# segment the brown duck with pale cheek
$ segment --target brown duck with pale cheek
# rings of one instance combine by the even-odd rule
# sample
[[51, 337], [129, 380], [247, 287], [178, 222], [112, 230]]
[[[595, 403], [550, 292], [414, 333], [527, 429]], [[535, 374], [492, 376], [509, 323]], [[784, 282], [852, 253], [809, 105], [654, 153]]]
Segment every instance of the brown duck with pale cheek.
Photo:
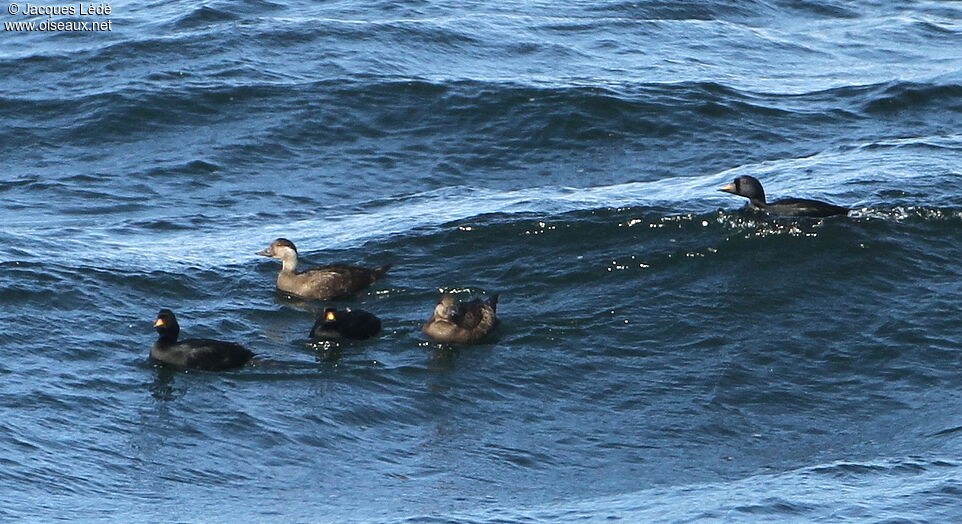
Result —
[[494, 295], [484, 301], [477, 299], [467, 302], [461, 302], [451, 294], [445, 293], [441, 297], [431, 316], [422, 327], [422, 332], [427, 336], [435, 341], [447, 343], [476, 343], [491, 333], [498, 325], [499, 321], [496, 316], [496, 311], [498, 295]]
[[271, 243], [268, 248], [255, 254], [281, 260], [282, 266], [276, 282], [277, 288], [281, 291], [301, 298], [327, 300], [349, 296], [360, 291], [369, 286], [390, 269], [391, 264], [372, 269], [363, 267], [339, 264], [333, 264], [313, 267], [302, 272], [297, 271], [298, 258], [297, 249], [291, 241], [280, 237]]

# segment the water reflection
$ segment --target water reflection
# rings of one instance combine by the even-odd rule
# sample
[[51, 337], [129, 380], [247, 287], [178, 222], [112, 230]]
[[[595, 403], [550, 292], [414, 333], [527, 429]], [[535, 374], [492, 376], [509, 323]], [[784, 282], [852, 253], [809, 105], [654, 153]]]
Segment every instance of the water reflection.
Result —
[[459, 350], [457, 346], [449, 344], [428, 343], [429, 350], [428, 357], [428, 369], [437, 372], [453, 372], [456, 368], [456, 361], [459, 355]]
[[306, 343], [306, 345], [315, 351], [315, 358], [317, 362], [337, 362], [342, 356], [342, 350], [340, 341], [328, 340], [316, 340]]
[[184, 390], [179, 390], [174, 387], [174, 376], [180, 372], [173, 367], [160, 363], [152, 363], [155, 373], [154, 379], [149, 387], [150, 394], [157, 400], [166, 401], [174, 400], [183, 395]]

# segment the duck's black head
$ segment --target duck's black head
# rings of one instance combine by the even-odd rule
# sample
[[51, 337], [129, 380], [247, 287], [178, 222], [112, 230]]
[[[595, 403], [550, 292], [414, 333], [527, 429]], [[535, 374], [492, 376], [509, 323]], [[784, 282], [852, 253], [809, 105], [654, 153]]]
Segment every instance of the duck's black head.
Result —
[[296, 255], [297, 251], [294, 243], [284, 238], [277, 238], [270, 244], [268, 248], [256, 253], [258, 255], [275, 258], [282, 258], [285, 252], [289, 253], [291, 250]]
[[335, 307], [326, 307], [323, 312], [316, 320], [314, 325], [311, 330], [310, 335], [311, 338], [330, 340], [331, 339], [338, 339], [342, 337], [340, 319], [340, 314]]
[[154, 326], [159, 335], [161, 340], [172, 342], [176, 342], [179, 335], [179, 325], [173, 312], [168, 309], [161, 309], [158, 313], [155, 321]]
[[745, 175], [734, 178], [733, 182], [719, 189], [721, 191], [733, 194], [747, 198], [754, 202], [765, 204], [765, 194], [761, 184], [756, 178]]
[[336, 329], [338, 322], [338, 312], [336, 308], [332, 307], [325, 308], [321, 318], [322, 320], [322, 326], [326, 329]]

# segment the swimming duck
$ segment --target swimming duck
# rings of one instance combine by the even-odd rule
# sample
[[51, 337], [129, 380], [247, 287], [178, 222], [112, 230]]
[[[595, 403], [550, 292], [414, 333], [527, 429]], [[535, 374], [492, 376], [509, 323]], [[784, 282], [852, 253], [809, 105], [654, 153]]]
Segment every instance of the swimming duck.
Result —
[[822, 217], [848, 214], [850, 209], [824, 202], [814, 200], [794, 198], [781, 199], [772, 203], [766, 203], [765, 193], [759, 181], [751, 176], [744, 175], [735, 178], [733, 182], [718, 190], [744, 197], [749, 199], [749, 207], [775, 215], [786, 216]]
[[422, 327], [422, 332], [427, 336], [435, 341], [449, 343], [475, 343], [490, 333], [499, 323], [496, 314], [498, 295], [494, 295], [485, 301], [478, 299], [467, 302], [461, 302], [453, 295], [444, 292], [440, 298], [431, 316]]
[[316, 339], [335, 339], [344, 338], [362, 340], [376, 336], [381, 330], [381, 320], [373, 314], [362, 310], [347, 310], [339, 311], [333, 307], [326, 307], [322, 315], [318, 317], [310, 333], [310, 337]]
[[168, 309], [162, 309], [158, 312], [154, 326], [159, 335], [150, 352], [150, 357], [159, 361], [177, 366], [212, 371], [225, 370], [242, 367], [253, 358], [254, 353], [239, 344], [208, 339], [187, 339], [178, 342], [180, 328], [174, 313]]
[[282, 260], [282, 267], [276, 282], [278, 290], [303, 298], [310, 299], [328, 300], [353, 294], [369, 286], [390, 269], [392, 265], [386, 265], [375, 269], [339, 264], [326, 265], [314, 267], [302, 272], [296, 272], [298, 260], [296, 247], [290, 240], [279, 238], [271, 243], [268, 248], [255, 254]]

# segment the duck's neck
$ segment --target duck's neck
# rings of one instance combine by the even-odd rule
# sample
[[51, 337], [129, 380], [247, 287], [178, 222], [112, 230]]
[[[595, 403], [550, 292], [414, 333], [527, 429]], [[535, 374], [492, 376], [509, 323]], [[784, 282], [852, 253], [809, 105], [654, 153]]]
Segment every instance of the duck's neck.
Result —
[[295, 273], [296, 269], [298, 263], [297, 254], [293, 252], [289, 252], [284, 254], [281, 258], [282, 266], [281, 273]]
[[767, 208], [766, 197], [764, 190], [760, 187], [754, 189], [756, 190], [749, 191], [750, 194], [749, 199], [752, 205], [753, 206], [762, 209]]
[[162, 344], [174, 344], [177, 342], [179, 334], [179, 329], [171, 329], [169, 328], [159, 332], [158, 342]]

